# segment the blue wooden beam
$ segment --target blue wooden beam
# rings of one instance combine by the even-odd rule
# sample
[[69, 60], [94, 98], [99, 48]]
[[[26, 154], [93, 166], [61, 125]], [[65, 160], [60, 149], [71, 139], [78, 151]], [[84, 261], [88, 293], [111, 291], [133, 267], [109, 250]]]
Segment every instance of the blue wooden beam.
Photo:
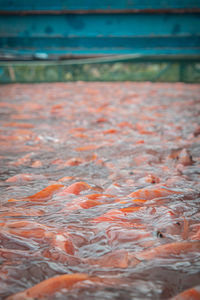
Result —
[[195, 49], [200, 51], [200, 36], [189, 35], [187, 36], [182, 36], [178, 37], [174, 36], [164, 37], [165, 36], [149, 37], [68, 37], [67, 39], [62, 37], [54, 37], [53, 39], [50, 37], [7, 37], [0, 39], [0, 47], [17, 48], [38, 49], [50, 49], [54, 50], [61, 49], [72, 49], [70, 50], [77, 49], [83, 50], [90, 49], [114, 49], [119, 51], [123, 49], [127, 49], [137, 51], [141, 49]]
[[[55, 1], [51, 0], [36, 1], [30, 0], [0, 0], [0, 54], [13, 53], [20, 55], [27, 53], [34, 55], [39, 52], [58, 55], [72, 54], [74, 55], [81, 54], [85, 55], [134, 53], [153, 54], [200, 54], [200, 0], [173, 0], [154, 0], [150, 1], [144, 0], [120, 0], [116, 1], [112, 0], [81, 0], [77, 1], [67, 0], [59, 0]], [[172, 13], [161, 11], [161, 9], [171, 9]], [[157, 15], [151, 11], [143, 12], [150, 9], [157, 10]], [[192, 14], [188, 9], [196, 9]], [[9, 12], [18, 12], [15, 14], [9, 14]], [[23, 14], [28, 11], [32, 14]], [[58, 15], [57, 11], [64, 12]], [[182, 13], [176, 12], [180, 9]], [[134, 13], [130, 12], [134, 8]], [[187, 13], [183, 13], [186, 8]], [[45, 12], [51, 12], [50, 15]], [[104, 9], [106, 13], [102, 12]]]
[[155, 10], [164, 9], [195, 9], [200, 8], [200, 0], [138, 0], [83, 0], [41, 0], [0, 0], [0, 10], [5, 11], [25, 11], [29, 10], [40, 11], [44, 10], [49, 11], [53, 10], [66, 11], [72, 11], [81, 10], [85, 11], [90, 10], [128, 10], [128, 9], [132, 10], [157, 9]]
[[5, 37], [50, 37], [92, 37], [115, 37], [142, 36], [147, 37], [166, 36], [173, 36], [177, 37], [185, 35], [198, 35], [200, 32], [200, 18], [199, 14], [160, 14], [157, 15], [141, 13], [143, 14], [116, 14], [100, 14], [96, 15], [92, 14], [88, 15], [54, 15], [50, 16], [46, 15], [24, 16], [0, 16], [0, 38]]

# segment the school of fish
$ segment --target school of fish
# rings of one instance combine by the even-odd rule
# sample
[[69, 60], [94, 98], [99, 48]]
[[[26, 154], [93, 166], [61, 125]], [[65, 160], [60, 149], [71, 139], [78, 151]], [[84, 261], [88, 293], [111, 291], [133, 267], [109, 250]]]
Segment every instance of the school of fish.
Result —
[[74, 83], [16, 84], [0, 86], [0, 185], [1, 189], [0, 212], [0, 299], [12, 300], [35, 299], [111, 300], [148, 299], [195, 300], [200, 299], [200, 86], [196, 84], [172, 83], [133, 83], [129, 82], [107, 83], [91, 83], [78, 82]]

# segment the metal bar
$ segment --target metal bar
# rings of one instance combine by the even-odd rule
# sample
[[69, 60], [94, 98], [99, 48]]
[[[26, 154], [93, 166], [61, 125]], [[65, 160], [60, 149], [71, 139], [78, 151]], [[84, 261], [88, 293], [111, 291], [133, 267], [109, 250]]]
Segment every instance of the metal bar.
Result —
[[[143, 61], [148, 62], [186, 62], [188, 63], [193, 61], [196, 62], [200, 62], [200, 55], [174, 55], [168, 56], [170, 55], [159, 55], [161, 56], [149, 55], [133, 54], [130, 54], [126, 55], [112, 55], [101, 57], [95, 58], [73, 59], [57, 61], [23, 61], [16, 61], [12, 62], [12, 65], [20, 66], [41, 65], [49, 66], [60, 65], [66, 66], [64, 65], [73, 65], [92, 64], [120, 62], [126, 62], [134, 61], [139, 62]], [[0, 61], [0, 64], [4, 66], [9, 66], [11, 62], [7, 61]]]

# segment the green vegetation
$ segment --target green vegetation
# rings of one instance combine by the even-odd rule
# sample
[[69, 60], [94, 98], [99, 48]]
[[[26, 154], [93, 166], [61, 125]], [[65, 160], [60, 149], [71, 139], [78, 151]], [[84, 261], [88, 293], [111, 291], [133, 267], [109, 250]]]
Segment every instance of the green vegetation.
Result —
[[0, 62], [0, 83], [7, 83], [22, 82], [26, 83], [41, 82], [51, 82], [88, 81], [146, 81], [169, 82], [175, 82], [179, 81], [191, 83], [200, 83], [200, 62], [179, 62], [175, 61], [169, 62], [124, 62], [98, 63], [70, 64], [64, 61], [56, 62], [27, 62]]

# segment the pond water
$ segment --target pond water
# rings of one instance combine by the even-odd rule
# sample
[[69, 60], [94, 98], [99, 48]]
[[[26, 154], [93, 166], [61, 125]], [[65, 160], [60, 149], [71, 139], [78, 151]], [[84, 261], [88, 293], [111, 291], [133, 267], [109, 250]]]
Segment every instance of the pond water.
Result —
[[0, 185], [1, 189], [0, 210], [0, 299], [6, 299], [133, 299], [167, 299], [200, 284], [200, 86], [178, 83], [88, 83], [78, 82], [76, 83], [30, 84], [3, 85], [0, 89]]

